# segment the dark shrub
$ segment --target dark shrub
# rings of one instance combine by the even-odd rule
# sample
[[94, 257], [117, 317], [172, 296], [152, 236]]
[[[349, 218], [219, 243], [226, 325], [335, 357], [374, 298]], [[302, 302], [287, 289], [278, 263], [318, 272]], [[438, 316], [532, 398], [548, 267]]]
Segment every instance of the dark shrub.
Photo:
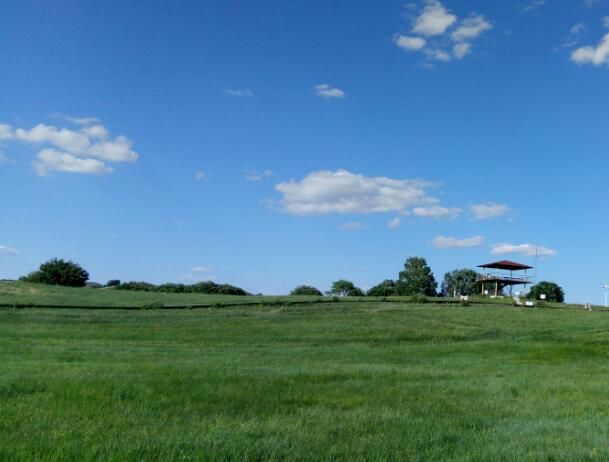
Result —
[[368, 290], [367, 294], [368, 296], [381, 297], [392, 296], [397, 294], [396, 283], [392, 280], [386, 280], [376, 286], [375, 286]]
[[546, 297], [545, 300], [554, 302], [563, 303], [564, 301], [564, 292], [562, 288], [557, 284], [552, 282], [542, 281], [532, 286], [527, 298], [535, 300], [539, 300], [541, 295], [545, 294]]
[[428, 301], [427, 297], [425, 295], [418, 293], [410, 296], [410, 301], [416, 303], [424, 303]]
[[121, 281], [117, 279], [111, 279], [113, 280], [109, 280], [106, 285], [108, 287], [113, 287], [117, 286], [121, 284]]
[[301, 295], [318, 296], [322, 296], [322, 293], [317, 288], [310, 286], [302, 285], [297, 287], [291, 291], [290, 295]]
[[132, 281], [130, 282], [122, 283], [115, 288], [118, 290], [123, 290], [144, 291], [150, 291], [155, 288], [155, 285], [146, 282], [140, 281]]
[[39, 283], [55, 285], [77, 287], [84, 287], [89, 277], [89, 273], [79, 265], [71, 261], [67, 261], [60, 259], [54, 258], [40, 265], [39, 270], [21, 278], [22, 281]]

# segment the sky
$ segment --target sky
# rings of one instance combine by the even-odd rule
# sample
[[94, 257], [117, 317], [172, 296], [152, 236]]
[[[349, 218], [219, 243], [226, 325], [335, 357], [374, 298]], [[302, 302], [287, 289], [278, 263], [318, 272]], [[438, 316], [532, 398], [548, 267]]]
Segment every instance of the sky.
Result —
[[348, 278], [364, 289], [396, 276], [409, 256], [425, 257], [439, 282], [447, 271], [505, 259], [537, 265], [537, 280], [554, 280], [564, 288], [568, 301], [603, 303], [602, 283], [609, 282], [608, 195], [609, 159], [609, 0], [403, 1], [148, 1], [7, 1], [0, 17], [0, 154], [0, 278], [19, 278], [53, 256], [76, 261], [88, 270], [93, 281], [104, 282], [111, 279], [190, 283], [202, 280], [236, 284], [254, 293], [282, 294], [303, 283], [327, 289], [335, 279]]

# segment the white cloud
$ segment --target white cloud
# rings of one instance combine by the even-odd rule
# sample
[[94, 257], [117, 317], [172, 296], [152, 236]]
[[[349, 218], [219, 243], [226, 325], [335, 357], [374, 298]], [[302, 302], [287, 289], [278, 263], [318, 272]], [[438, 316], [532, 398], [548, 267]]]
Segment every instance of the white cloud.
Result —
[[424, 51], [427, 57], [432, 60], [438, 61], [442, 61], [446, 62], [451, 60], [451, 57], [449, 53], [441, 49], [425, 49]]
[[518, 245], [506, 243], [492, 245], [491, 253], [499, 255], [502, 254], [519, 254], [526, 257], [531, 257], [537, 255], [541, 257], [554, 256], [558, 253], [556, 250], [546, 247], [529, 244], [520, 244]]
[[222, 92], [227, 95], [229, 96], [245, 98], [250, 98], [254, 96], [254, 92], [251, 90], [246, 88], [244, 89], [232, 89], [228, 88], [230, 89], [223, 89]]
[[205, 273], [211, 273], [215, 271], [213, 269], [202, 266], [196, 266], [190, 269], [190, 273], [198, 274]]
[[388, 222], [388, 227], [391, 229], [395, 229], [399, 227], [401, 223], [401, 218], [399, 217], [395, 217]]
[[462, 209], [456, 208], [449, 208], [436, 205], [424, 207], [418, 207], [414, 208], [412, 212], [416, 216], [426, 218], [438, 219], [449, 218], [456, 218], [462, 211]]
[[546, 0], [533, 0], [533, 1], [528, 4], [528, 5], [524, 7], [522, 11], [526, 13], [535, 10], [540, 7], [544, 6], [548, 3], [547, 2]]
[[422, 14], [417, 18], [411, 32], [427, 36], [435, 36], [443, 34], [451, 26], [457, 21], [457, 17], [453, 14], [449, 13], [443, 5], [438, 1], [433, 0], [429, 1]]
[[32, 162], [33, 167], [37, 174], [41, 176], [45, 176], [54, 171], [75, 173], [98, 174], [107, 174], [112, 173], [113, 169], [107, 166], [101, 161], [94, 159], [86, 159], [78, 158], [70, 154], [52, 149], [44, 149], [37, 154], [37, 159]]
[[275, 189], [284, 196], [279, 203], [282, 210], [287, 213], [299, 215], [328, 214], [337, 213], [341, 214], [352, 213], [364, 214], [400, 211], [413, 206], [436, 204], [437, 200], [427, 196], [427, 190], [435, 185], [431, 182], [420, 179], [409, 179], [401, 180], [382, 177], [368, 177], [341, 169], [336, 171], [320, 171], [311, 173], [300, 181], [291, 181], [278, 184]]
[[512, 210], [506, 205], [489, 202], [487, 203], [472, 205], [470, 209], [476, 219], [482, 220], [496, 217], [504, 215], [510, 212]]
[[425, 39], [418, 37], [412, 37], [401, 35], [396, 38], [396, 44], [400, 47], [410, 51], [414, 51], [419, 50], [425, 47], [426, 43], [427, 43]]
[[465, 248], [476, 247], [484, 244], [485, 240], [484, 236], [476, 236], [469, 238], [460, 239], [453, 237], [437, 236], [432, 242], [433, 246], [440, 248]]
[[11, 126], [6, 124], [0, 124], [0, 141], [13, 139], [14, 135]]
[[245, 176], [246, 181], [259, 181], [265, 178], [271, 177], [272, 175], [272, 171], [270, 170], [266, 170], [262, 171], [255, 169], [254, 170], [250, 170], [246, 171], [246, 178]]
[[579, 24], [575, 24], [570, 30], [570, 34], [575, 35], [577, 35], [584, 32], [586, 29], [584, 24], [582, 23], [577, 23]]
[[71, 118], [83, 125], [79, 130], [57, 127], [43, 124], [39, 124], [30, 129], [18, 128], [14, 129], [8, 125], [0, 124], [0, 140], [20, 142], [33, 145], [42, 145], [43, 149], [39, 153], [34, 164], [36, 170], [41, 176], [51, 171], [60, 171], [80, 173], [109, 173], [114, 170], [97, 159], [108, 162], [132, 162], [138, 159], [139, 155], [132, 150], [132, 142], [124, 136], [119, 136], [113, 139], [109, 137], [108, 130], [101, 124], [90, 125], [98, 120], [94, 118], [80, 119]]
[[5, 255], [16, 256], [21, 254], [21, 252], [13, 248], [4, 245], [0, 245], [0, 255]]
[[207, 179], [207, 175], [206, 172], [202, 171], [196, 171], [194, 175], [195, 180], [199, 181], [203, 181]]
[[[395, 40], [396, 45], [411, 51], [421, 51], [428, 61], [451, 61], [453, 58], [462, 59], [469, 54], [472, 48], [471, 41], [475, 40], [484, 32], [493, 28], [492, 24], [482, 15], [472, 13], [469, 17], [459, 22], [456, 15], [448, 12], [439, 0], [427, 0], [427, 4], [420, 16], [415, 19], [411, 32], [425, 37], [406, 35], [398, 35]], [[426, 68], [434, 67], [428, 62]], [[454, 44], [451, 51], [450, 46], [451, 40]]]
[[604, 16], [602, 22], [603, 20], [603, 25], [605, 28], [609, 28], [609, 16]]
[[66, 120], [74, 124], [78, 125], [85, 126], [98, 123], [99, 119], [95, 117], [74, 117], [61, 114], [55, 114], [56, 117]]
[[363, 223], [358, 221], [354, 221], [352, 222], [348, 222], [338, 225], [338, 228], [345, 231], [353, 231], [366, 229], [366, 225]]
[[344, 92], [340, 89], [331, 87], [327, 84], [318, 84], [314, 88], [318, 96], [327, 99], [340, 99], [346, 96]]
[[465, 57], [469, 52], [471, 48], [471, 44], [467, 43], [458, 43], [454, 45], [453, 50], [453, 54], [457, 59], [461, 59]]
[[591, 64], [595, 66], [599, 66], [604, 64], [609, 65], [609, 32], [603, 38], [599, 44], [596, 47], [590, 46], [581, 47], [575, 50], [571, 54], [571, 60], [578, 64]]
[[482, 33], [492, 28], [492, 26], [482, 15], [478, 15], [466, 19], [461, 22], [455, 31], [451, 35], [452, 40], [458, 42], [463, 42], [477, 38]]

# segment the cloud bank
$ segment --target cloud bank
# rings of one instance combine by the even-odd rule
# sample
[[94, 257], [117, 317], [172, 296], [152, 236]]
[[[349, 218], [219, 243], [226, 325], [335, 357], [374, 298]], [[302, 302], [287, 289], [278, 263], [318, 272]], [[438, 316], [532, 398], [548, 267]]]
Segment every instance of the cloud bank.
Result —
[[30, 129], [14, 128], [6, 124], [0, 124], [0, 141], [7, 142], [17, 142], [42, 148], [38, 153], [32, 165], [37, 174], [43, 176], [55, 171], [64, 172], [90, 174], [107, 174], [115, 170], [106, 163], [135, 162], [139, 156], [132, 148], [132, 142], [124, 136], [110, 137], [107, 129], [94, 118], [75, 118], [62, 116], [81, 127], [77, 129], [59, 128], [51, 125], [39, 124]]

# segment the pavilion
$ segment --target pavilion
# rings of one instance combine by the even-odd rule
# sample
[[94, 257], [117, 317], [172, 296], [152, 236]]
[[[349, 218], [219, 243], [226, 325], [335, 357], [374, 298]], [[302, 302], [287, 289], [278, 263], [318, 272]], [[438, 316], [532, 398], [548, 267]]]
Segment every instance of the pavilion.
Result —
[[[532, 284], [531, 277], [527, 276], [527, 270], [533, 269], [533, 267], [526, 265], [506, 260], [496, 262], [477, 266], [484, 269], [478, 281], [481, 285], [481, 292], [483, 295], [487, 294], [486, 289], [489, 285], [494, 291], [494, 296], [497, 296], [505, 287], [509, 287], [510, 295], [514, 285], [524, 285], [525, 292], [527, 284]], [[515, 276], [513, 272], [517, 272]], [[524, 271], [524, 273], [519, 272]]]

